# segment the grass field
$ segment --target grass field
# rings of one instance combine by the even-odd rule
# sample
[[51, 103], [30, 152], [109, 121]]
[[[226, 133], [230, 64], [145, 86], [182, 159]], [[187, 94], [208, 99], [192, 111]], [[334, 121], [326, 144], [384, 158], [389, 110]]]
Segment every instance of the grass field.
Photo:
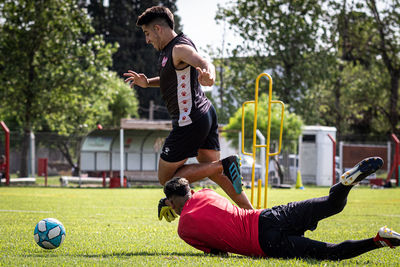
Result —
[[[365, 266], [400, 266], [400, 248], [394, 250], [387, 248], [372, 251], [356, 258], [339, 262], [308, 260], [256, 259], [234, 255], [227, 257], [208, 256], [184, 243], [176, 234], [177, 220], [171, 223], [160, 221], [156, 218], [158, 200], [163, 196], [161, 188], [145, 189], [100, 189], [25, 187], [0, 187], [0, 266], [59, 266], [63, 265], [70, 266], [76, 265], [83, 266], [103, 265], [124, 266], [302, 266], [346, 266], [350, 265]], [[306, 233], [307, 237], [334, 243], [350, 239], [362, 239], [374, 236], [381, 226], [387, 225], [400, 232], [400, 189], [373, 190], [366, 187], [353, 188], [344, 212], [320, 222], [316, 231]], [[66, 240], [59, 249], [47, 251], [37, 246], [33, 239], [33, 231], [37, 221], [50, 217], [56, 218], [64, 224], [67, 233]], [[269, 189], [269, 206], [286, 203], [292, 201], [322, 196], [328, 193], [329, 188], [306, 188], [306, 190]], [[217, 189], [219, 193], [223, 194], [221, 190]]]

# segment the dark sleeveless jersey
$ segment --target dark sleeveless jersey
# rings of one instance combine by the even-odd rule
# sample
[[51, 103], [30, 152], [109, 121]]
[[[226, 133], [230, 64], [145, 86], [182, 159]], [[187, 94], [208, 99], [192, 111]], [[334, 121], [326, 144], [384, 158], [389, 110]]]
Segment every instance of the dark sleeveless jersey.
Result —
[[190, 124], [195, 121], [208, 111], [211, 104], [200, 87], [198, 80], [198, 73], [196, 69], [190, 65], [182, 70], [175, 69], [173, 62], [172, 55], [173, 47], [178, 44], [184, 44], [196, 48], [192, 41], [182, 33], [180, 33], [164, 47], [159, 56], [159, 66], [160, 88], [162, 97], [167, 107], [169, 114], [173, 121], [173, 125], [185, 126]]

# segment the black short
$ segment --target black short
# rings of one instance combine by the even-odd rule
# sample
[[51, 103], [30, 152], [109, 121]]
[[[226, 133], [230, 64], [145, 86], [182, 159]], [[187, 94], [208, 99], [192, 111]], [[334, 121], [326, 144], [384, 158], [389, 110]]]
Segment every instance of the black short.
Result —
[[266, 209], [261, 212], [259, 219], [259, 238], [260, 246], [268, 257], [287, 258], [301, 257], [307, 252], [304, 250], [310, 247], [311, 243], [319, 243], [304, 237], [303, 236], [305, 231], [310, 230], [315, 230], [318, 223], [313, 216], [314, 208], [314, 199], [311, 199], [302, 201], [289, 203], [286, 205], [277, 206], [270, 209]]
[[166, 138], [160, 157], [167, 162], [177, 162], [192, 157], [197, 157], [199, 149], [210, 149], [218, 151], [220, 150], [217, 115], [213, 106], [211, 105], [207, 113], [197, 120], [189, 125], [181, 127], [175, 125], [167, 138]]

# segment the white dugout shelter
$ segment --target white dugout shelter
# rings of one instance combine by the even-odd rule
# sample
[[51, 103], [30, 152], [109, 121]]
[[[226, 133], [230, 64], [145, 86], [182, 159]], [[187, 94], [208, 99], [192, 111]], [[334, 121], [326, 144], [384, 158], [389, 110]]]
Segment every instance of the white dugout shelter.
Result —
[[121, 185], [123, 181], [123, 177], [132, 178], [136, 181], [147, 181], [152, 182], [157, 180], [158, 161], [163, 143], [172, 128], [170, 121], [154, 121], [131, 119], [121, 119], [121, 129], [109, 130], [98, 130], [94, 131], [87, 136], [83, 142], [81, 148], [81, 171], [92, 174], [90, 176], [101, 176], [100, 172], [116, 173], [121, 179]]

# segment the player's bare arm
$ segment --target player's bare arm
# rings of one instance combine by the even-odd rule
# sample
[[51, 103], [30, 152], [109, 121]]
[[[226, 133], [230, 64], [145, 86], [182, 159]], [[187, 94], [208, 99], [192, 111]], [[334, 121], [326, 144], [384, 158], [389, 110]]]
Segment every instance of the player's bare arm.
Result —
[[160, 81], [159, 77], [147, 78], [146, 74], [140, 73], [136, 73], [135, 71], [129, 70], [127, 71], [129, 72], [122, 74], [126, 77], [129, 77], [124, 82], [129, 83], [131, 88], [135, 85], [137, 85], [143, 88], [152, 87], [159, 87], [160, 85]]
[[198, 79], [201, 85], [206, 86], [212, 86], [215, 81], [215, 69], [214, 65], [209, 62], [199, 55], [196, 50], [192, 47], [184, 44], [180, 44], [175, 46], [173, 50], [173, 61], [175, 68], [180, 69], [185, 68], [188, 64], [196, 68], [199, 74]]

